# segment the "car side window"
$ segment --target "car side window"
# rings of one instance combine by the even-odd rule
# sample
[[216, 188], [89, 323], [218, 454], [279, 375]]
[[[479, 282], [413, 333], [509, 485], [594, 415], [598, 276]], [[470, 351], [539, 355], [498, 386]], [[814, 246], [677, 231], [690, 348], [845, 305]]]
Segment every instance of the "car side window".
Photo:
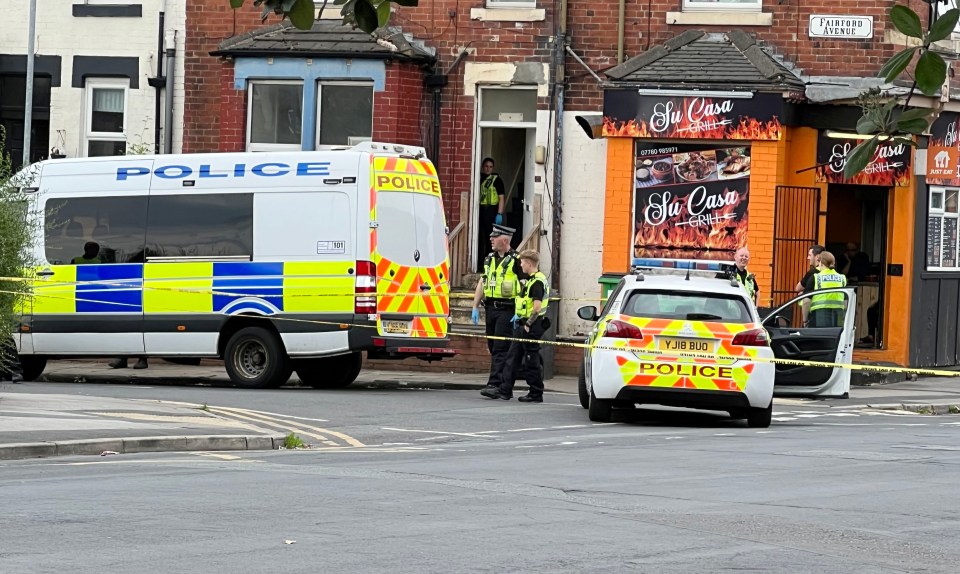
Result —
[[621, 280], [616, 286], [612, 292], [609, 295], [602, 309], [599, 314], [599, 317], [605, 317], [610, 311], [613, 305], [620, 293], [623, 289], [624, 284]]

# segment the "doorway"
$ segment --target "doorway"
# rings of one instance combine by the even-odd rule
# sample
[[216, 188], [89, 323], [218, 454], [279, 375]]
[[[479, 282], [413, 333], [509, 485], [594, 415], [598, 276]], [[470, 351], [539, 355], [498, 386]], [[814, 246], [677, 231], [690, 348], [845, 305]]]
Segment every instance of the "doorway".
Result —
[[[23, 155], [25, 120], [25, 103], [26, 75], [0, 75], [0, 123], [5, 133], [4, 152], [10, 155], [13, 169], [17, 170], [22, 165]], [[47, 157], [49, 148], [49, 133], [51, 90], [51, 77], [35, 75], [33, 99], [30, 162], [37, 162]]]
[[848, 285], [856, 288], [857, 299], [855, 319], [856, 325], [857, 348], [870, 349], [880, 349], [883, 345], [883, 309], [887, 261], [886, 247], [889, 187], [830, 184], [828, 190], [825, 248], [837, 258], [836, 268], [847, 276]]

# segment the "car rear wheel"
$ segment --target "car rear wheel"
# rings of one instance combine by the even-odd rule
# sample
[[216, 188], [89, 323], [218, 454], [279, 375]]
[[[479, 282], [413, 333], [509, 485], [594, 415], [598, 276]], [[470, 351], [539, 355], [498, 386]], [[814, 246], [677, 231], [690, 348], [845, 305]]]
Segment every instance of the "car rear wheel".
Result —
[[578, 379], [578, 393], [581, 406], [585, 409], [589, 409], [590, 398], [590, 394], [586, 386], [585, 373], [585, 364], [581, 363]]
[[595, 394], [591, 390], [589, 398], [589, 402], [588, 415], [590, 420], [594, 422], [609, 422], [611, 418], [613, 401], [596, 398]]
[[300, 359], [295, 362], [294, 367], [298, 376], [303, 383], [318, 389], [326, 389], [343, 388], [348, 386], [355, 381], [362, 368], [362, 352], [355, 352], [349, 354], [332, 357], [309, 359]]
[[772, 399], [769, 406], [765, 408], [751, 408], [747, 416], [748, 427], [753, 428], [767, 428], [771, 425], [772, 419]]
[[259, 327], [245, 327], [232, 336], [226, 346], [224, 361], [227, 372], [234, 384], [243, 388], [267, 388], [280, 386], [288, 379], [291, 373], [290, 363], [279, 337], [272, 331]]

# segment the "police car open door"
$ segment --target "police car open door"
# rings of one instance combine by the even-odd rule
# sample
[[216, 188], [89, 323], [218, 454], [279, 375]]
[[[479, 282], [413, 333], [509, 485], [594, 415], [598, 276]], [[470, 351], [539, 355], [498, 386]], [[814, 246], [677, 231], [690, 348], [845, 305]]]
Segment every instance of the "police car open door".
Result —
[[762, 320], [771, 340], [770, 345], [776, 358], [797, 361], [802, 363], [777, 363], [775, 367], [774, 396], [786, 396], [847, 397], [849, 392], [851, 369], [838, 366], [820, 366], [803, 364], [802, 362], [814, 362], [851, 365], [855, 338], [856, 293], [852, 287], [817, 291], [799, 296], [773, 311]]

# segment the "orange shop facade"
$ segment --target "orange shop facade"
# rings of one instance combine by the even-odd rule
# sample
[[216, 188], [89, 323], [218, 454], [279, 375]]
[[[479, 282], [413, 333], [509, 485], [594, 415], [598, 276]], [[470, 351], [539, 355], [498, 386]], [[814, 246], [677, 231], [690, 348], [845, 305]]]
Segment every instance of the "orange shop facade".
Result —
[[[906, 318], [911, 316], [911, 291], [916, 253], [915, 229], [918, 186], [925, 195], [924, 183], [913, 175], [913, 150], [907, 146], [881, 146], [868, 167], [851, 181], [842, 177], [846, 156], [858, 142], [851, 137], [861, 110], [853, 105], [820, 105], [787, 101], [782, 92], [687, 92], [615, 88], [605, 90], [602, 124], [593, 131], [607, 140], [601, 283], [603, 294], [617, 278], [649, 260], [705, 260], [730, 262], [737, 248], [747, 247], [752, 257], [748, 268], [758, 278], [760, 312], [785, 304], [796, 295], [796, 285], [807, 270], [807, 251], [812, 244], [822, 244], [838, 258], [863, 262], [848, 281], [858, 292], [855, 362], [908, 366], [913, 363]], [[859, 255], [846, 251], [854, 243]]]

